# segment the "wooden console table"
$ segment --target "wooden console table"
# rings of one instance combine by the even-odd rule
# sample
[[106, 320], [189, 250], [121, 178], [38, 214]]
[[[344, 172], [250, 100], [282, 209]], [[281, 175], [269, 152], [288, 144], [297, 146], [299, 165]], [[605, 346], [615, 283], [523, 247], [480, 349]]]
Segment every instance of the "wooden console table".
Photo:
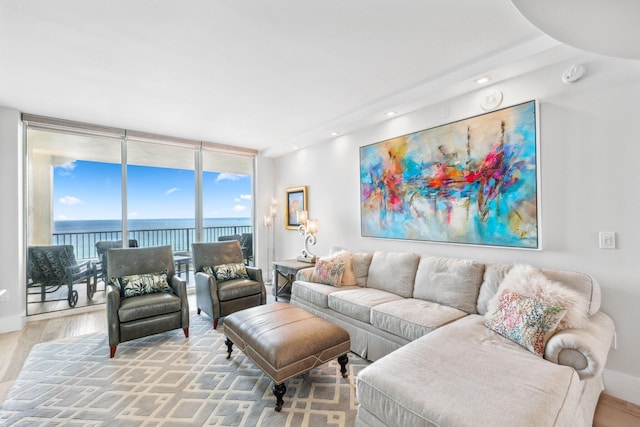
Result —
[[275, 300], [278, 301], [278, 296], [289, 301], [291, 294], [291, 286], [295, 278], [297, 272], [302, 269], [313, 267], [314, 264], [298, 261], [295, 259], [289, 259], [291, 260], [273, 261], [273, 269], [272, 292], [275, 297]]

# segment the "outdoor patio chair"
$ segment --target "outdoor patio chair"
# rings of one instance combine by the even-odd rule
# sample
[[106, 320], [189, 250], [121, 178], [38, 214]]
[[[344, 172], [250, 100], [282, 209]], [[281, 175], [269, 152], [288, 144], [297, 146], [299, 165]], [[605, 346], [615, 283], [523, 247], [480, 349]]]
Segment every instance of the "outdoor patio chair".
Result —
[[[109, 249], [122, 248], [122, 240], [112, 240], [108, 241], [102, 241], [96, 242], [95, 246], [96, 250], [96, 254], [98, 258], [98, 262], [96, 264], [96, 282], [97, 284], [97, 279], [101, 279], [105, 285], [108, 283], [109, 278], [107, 270], [107, 259], [106, 254]], [[130, 248], [138, 248], [138, 241], [134, 239], [130, 239], [128, 244]]]
[[219, 318], [243, 309], [266, 304], [266, 291], [263, 280], [261, 269], [244, 265], [243, 254], [238, 240], [233, 241], [192, 244], [192, 249], [196, 286], [197, 313], [200, 314], [202, 310], [213, 319], [213, 328], [217, 328]]
[[186, 337], [189, 337], [189, 307], [186, 288], [186, 281], [175, 275], [173, 255], [171, 245], [157, 247], [108, 249], [107, 254], [110, 279], [107, 285], [107, 322], [110, 357], [114, 357], [119, 343], [176, 329], [182, 328]]
[[[66, 299], [71, 307], [75, 307], [78, 301], [78, 292], [73, 289], [75, 284], [86, 283], [87, 298], [92, 299], [96, 289], [95, 276], [95, 264], [90, 260], [79, 264], [75, 258], [73, 245], [50, 245], [46, 246], [28, 246], [28, 289], [40, 289], [36, 292], [27, 292], [31, 294], [41, 294], [40, 301], [61, 301]], [[47, 300], [46, 295], [57, 291], [62, 287], [68, 287], [67, 298], [61, 298]]]
[[226, 241], [230, 241], [235, 240], [240, 241], [241, 237], [239, 234], [233, 234], [235, 235], [231, 235], [219, 236], [218, 239], [219, 242]]
[[243, 233], [241, 236], [240, 241], [243, 257], [245, 264], [249, 265], [249, 264], [253, 259], [253, 233]]

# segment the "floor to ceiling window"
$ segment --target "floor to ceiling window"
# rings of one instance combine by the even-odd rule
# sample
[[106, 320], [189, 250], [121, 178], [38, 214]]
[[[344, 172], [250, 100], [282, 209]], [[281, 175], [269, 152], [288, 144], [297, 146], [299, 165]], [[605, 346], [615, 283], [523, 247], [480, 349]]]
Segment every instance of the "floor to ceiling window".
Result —
[[203, 209], [204, 223], [202, 241], [209, 242], [230, 239], [239, 240], [245, 261], [249, 265], [254, 265], [252, 221], [253, 203], [253, 163], [251, 158], [229, 153], [219, 153], [203, 150], [202, 155], [202, 179]]
[[177, 273], [193, 285], [191, 242], [236, 239], [241, 242], [246, 263], [253, 263], [253, 210], [252, 205], [254, 152], [230, 153], [227, 146], [223, 152], [213, 144], [150, 136], [128, 131], [23, 115], [26, 126], [26, 178], [27, 300], [27, 315], [105, 303], [106, 251], [111, 247], [172, 245]]

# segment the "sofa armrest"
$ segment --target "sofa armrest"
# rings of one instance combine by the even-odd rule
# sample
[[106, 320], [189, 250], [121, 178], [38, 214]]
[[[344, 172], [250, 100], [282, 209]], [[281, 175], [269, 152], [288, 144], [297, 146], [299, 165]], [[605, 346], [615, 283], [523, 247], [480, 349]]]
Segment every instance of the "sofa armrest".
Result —
[[109, 341], [109, 345], [112, 346], [117, 345], [120, 341], [120, 324], [118, 314], [118, 310], [120, 307], [120, 290], [110, 283], [106, 284], [106, 302], [107, 324]]
[[311, 276], [314, 270], [314, 267], [308, 267], [310, 268], [305, 268], [298, 271], [296, 274], [295, 280], [297, 280], [311, 282]]
[[189, 311], [188, 296], [186, 288], [186, 280], [174, 274], [171, 278], [170, 285], [174, 292], [182, 301], [181, 306], [181, 322], [183, 328], [189, 328]]
[[601, 374], [605, 366], [610, 346], [615, 330], [613, 322], [607, 315], [602, 312], [598, 312], [589, 318], [585, 326], [579, 329], [566, 329], [558, 332], [550, 338], [546, 345], [544, 358], [555, 363], [572, 367], [576, 370], [581, 380], [595, 377]]

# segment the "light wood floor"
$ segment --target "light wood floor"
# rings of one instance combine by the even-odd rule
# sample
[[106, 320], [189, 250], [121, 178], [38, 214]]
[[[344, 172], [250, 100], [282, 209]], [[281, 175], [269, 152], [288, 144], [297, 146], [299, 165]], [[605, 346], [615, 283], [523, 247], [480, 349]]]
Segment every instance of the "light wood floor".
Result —
[[[32, 347], [39, 343], [98, 332], [106, 332], [106, 315], [103, 309], [89, 313], [77, 314], [51, 319], [28, 322], [21, 331], [0, 334], [0, 405], [3, 403], [20, 370]], [[640, 427], [640, 407], [607, 395], [603, 393], [596, 409], [594, 427]], [[190, 307], [196, 307], [195, 295], [189, 295]], [[105, 348], [105, 355], [109, 350]]]

